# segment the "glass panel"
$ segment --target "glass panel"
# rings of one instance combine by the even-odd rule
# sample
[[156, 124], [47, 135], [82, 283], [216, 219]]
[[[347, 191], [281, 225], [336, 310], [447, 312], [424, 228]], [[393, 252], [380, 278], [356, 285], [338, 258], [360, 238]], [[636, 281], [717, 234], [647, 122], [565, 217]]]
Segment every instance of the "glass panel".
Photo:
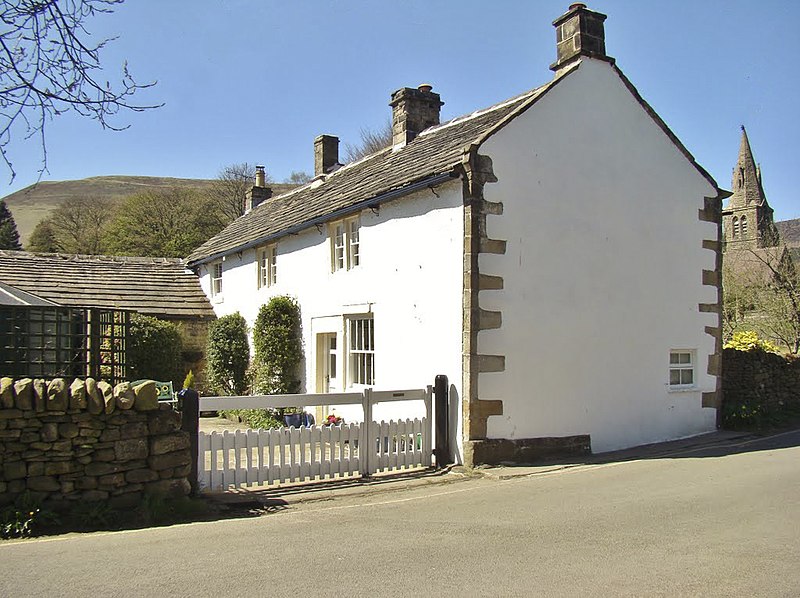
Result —
[[673, 352], [674, 353], [670, 353], [670, 364], [676, 364], [680, 362], [678, 360], [679, 358], [678, 354]]
[[680, 374], [681, 384], [689, 385], [693, 383], [693, 370], [689, 369], [683, 369], [685, 370], [680, 370]]
[[679, 363], [682, 364], [690, 364], [691, 362], [691, 354], [689, 353], [680, 353], [679, 356]]
[[677, 385], [681, 384], [681, 381], [680, 370], [670, 370], [670, 385]]

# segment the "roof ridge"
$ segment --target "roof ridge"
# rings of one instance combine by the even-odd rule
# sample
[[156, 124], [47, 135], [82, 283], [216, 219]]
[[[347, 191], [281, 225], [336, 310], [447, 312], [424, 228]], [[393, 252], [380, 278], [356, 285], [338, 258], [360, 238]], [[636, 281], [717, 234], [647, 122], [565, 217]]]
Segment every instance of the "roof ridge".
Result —
[[124, 256], [100, 254], [75, 254], [56, 252], [33, 252], [21, 250], [14, 250], [0, 249], [0, 255], [8, 257], [33, 258], [50, 258], [54, 259], [59, 258], [63, 260], [77, 262], [93, 262], [131, 263], [156, 264], [174, 264], [185, 263], [184, 258], [179, 258], [156, 256]]

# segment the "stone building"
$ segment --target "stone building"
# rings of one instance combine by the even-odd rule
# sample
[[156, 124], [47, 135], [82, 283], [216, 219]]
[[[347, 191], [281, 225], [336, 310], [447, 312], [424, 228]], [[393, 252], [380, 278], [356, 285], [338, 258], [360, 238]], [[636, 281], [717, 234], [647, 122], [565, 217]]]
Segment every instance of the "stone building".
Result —
[[85, 255], [73, 255], [0, 250], [0, 281], [64, 308], [93, 308], [131, 311], [172, 322], [178, 326], [183, 342], [183, 360], [185, 370], [192, 369], [202, 385], [208, 324], [215, 316], [210, 304], [194, 276], [180, 259]]
[[[335, 136], [317, 138], [314, 181], [289, 193], [269, 197], [196, 250], [187, 258], [218, 316], [239, 311], [251, 325], [262, 305], [275, 295], [294, 295], [301, 307], [305, 354], [304, 391], [320, 393], [372, 387], [381, 390], [424, 387], [440, 374], [449, 376], [451, 398], [460, 413], [451, 427], [457, 460], [468, 465], [532, 460], [552, 451], [604, 451], [715, 430], [718, 406], [721, 341], [721, 200], [728, 195], [696, 161], [606, 52], [603, 15], [575, 3], [555, 23], [557, 44], [553, 78], [544, 85], [470, 114], [440, 123], [441, 96], [427, 84], [398, 90], [391, 95], [393, 145], [348, 165], [339, 165]], [[417, 415], [390, 411], [375, 412], [376, 420]]]

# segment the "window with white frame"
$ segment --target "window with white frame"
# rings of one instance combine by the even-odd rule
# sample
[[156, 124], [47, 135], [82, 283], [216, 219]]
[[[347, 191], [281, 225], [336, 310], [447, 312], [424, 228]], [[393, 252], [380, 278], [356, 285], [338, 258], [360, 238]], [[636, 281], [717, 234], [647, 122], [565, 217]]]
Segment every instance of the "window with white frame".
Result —
[[213, 263], [210, 268], [211, 272], [211, 290], [212, 296], [216, 296], [222, 293], [222, 273], [223, 269], [221, 260]]
[[374, 332], [374, 319], [370, 316], [357, 316], [348, 318], [347, 332], [348, 336], [348, 382], [349, 386], [358, 385], [375, 385], [375, 355]]
[[670, 352], [669, 379], [669, 385], [671, 389], [689, 388], [695, 386], [695, 374], [694, 370], [695, 366], [694, 352], [690, 350], [674, 350]]
[[268, 246], [263, 247], [258, 250], [258, 288], [268, 287], [277, 283], [277, 245], [273, 244]]
[[334, 222], [329, 225], [331, 244], [331, 269], [334, 273], [339, 270], [348, 270], [360, 265], [360, 248], [359, 239], [360, 219], [357, 215], [356, 217]]

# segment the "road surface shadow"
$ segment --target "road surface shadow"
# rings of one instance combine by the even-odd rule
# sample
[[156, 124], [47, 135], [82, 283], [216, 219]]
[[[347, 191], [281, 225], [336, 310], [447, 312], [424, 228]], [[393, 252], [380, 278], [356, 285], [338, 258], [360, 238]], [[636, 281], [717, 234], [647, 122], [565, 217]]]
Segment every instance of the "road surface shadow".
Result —
[[800, 427], [794, 427], [789, 429], [778, 429], [767, 432], [742, 432], [720, 431], [691, 438], [640, 446], [622, 450], [575, 457], [544, 459], [525, 464], [503, 463], [502, 467], [512, 470], [517, 467], [569, 466], [599, 464], [656, 459], [705, 458], [716, 458], [745, 453], [800, 447]]

